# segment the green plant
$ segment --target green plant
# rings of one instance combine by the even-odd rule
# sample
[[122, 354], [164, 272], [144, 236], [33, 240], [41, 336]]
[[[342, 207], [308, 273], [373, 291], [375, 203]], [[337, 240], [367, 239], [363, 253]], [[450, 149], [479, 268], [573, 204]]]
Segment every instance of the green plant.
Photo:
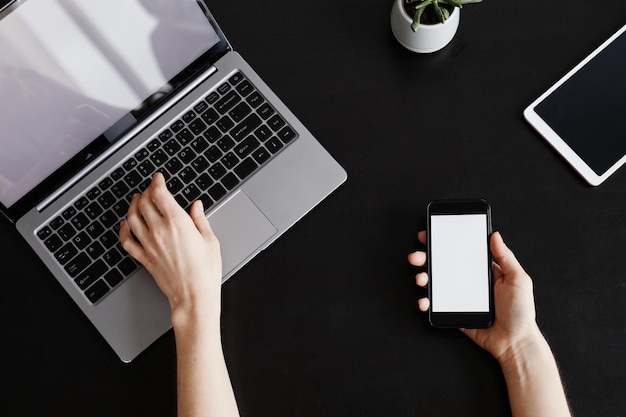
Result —
[[[462, 5], [481, 2], [483, 0], [405, 0], [405, 9], [410, 16], [413, 15], [413, 20], [411, 27], [413, 31], [417, 31], [420, 23], [444, 23], [449, 16], [454, 7], [462, 8]], [[423, 21], [425, 17], [427, 21]]]

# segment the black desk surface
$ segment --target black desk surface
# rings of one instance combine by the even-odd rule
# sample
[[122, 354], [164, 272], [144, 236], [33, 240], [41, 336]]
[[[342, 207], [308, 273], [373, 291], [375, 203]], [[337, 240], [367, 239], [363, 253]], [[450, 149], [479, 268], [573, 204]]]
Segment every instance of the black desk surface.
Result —
[[[493, 205], [494, 224], [534, 279], [538, 320], [557, 357], [575, 415], [617, 416], [626, 413], [626, 373], [624, 347], [626, 340], [626, 169], [622, 169], [599, 188], [590, 188], [523, 120], [522, 109], [626, 22], [626, 2], [486, 1], [463, 9], [460, 29], [452, 43], [438, 54], [422, 56], [405, 51], [391, 36], [389, 21], [391, 0], [356, 2], [332, 0], [301, 2], [281, 0], [214, 1], [213, 12], [232, 43], [348, 171], [347, 183], [223, 286], [223, 337], [225, 353], [242, 416], [504, 416], [510, 414], [505, 384], [497, 363], [458, 331], [431, 330], [415, 306], [419, 291], [405, 256], [417, 247], [416, 232], [425, 227], [425, 208], [429, 199], [481, 195]], [[64, 415], [161, 416], [175, 415], [175, 352], [171, 331], [128, 366], [121, 363], [8, 223], [0, 220], [1, 287], [0, 416]]]

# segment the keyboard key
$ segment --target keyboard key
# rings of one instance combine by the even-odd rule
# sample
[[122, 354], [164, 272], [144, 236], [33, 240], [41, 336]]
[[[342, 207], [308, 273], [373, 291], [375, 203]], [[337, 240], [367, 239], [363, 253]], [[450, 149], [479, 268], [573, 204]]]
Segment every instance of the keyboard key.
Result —
[[235, 123], [239, 122], [252, 111], [252, 110], [248, 104], [244, 102], [242, 102], [237, 105], [228, 113], [229, 115]]
[[92, 239], [94, 239], [104, 232], [104, 228], [103, 227], [98, 221], [95, 221], [89, 225], [85, 230], [89, 235]]
[[274, 154], [280, 150], [284, 145], [283, 144], [277, 137], [273, 137], [273, 138], [269, 140], [266, 144], [267, 149], [272, 153]]
[[72, 278], [77, 276], [79, 273], [90, 265], [91, 261], [86, 253], [79, 253], [76, 257], [71, 260], [64, 268], [66, 271]]
[[256, 91], [246, 98], [246, 101], [251, 107], [256, 108], [258, 107], [265, 102], [264, 98]]
[[229, 91], [230, 91], [231, 87], [229, 84], [225, 83], [222, 83], [217, 89], [217, 91], [221, 94], [223, 94]]
[[62, 212], [62, 217], [67, 220], [68, 220], [72, 217], [77, 213], [77, 211], [72, 205]]
[[182, 190], [182, 195], [190, 202], [194, 201], [199, 197], [201, 193], [199, 189], [197, 188], [195, 184], [191, 183], [193, 184], [186, 185], [188, 186]]
[[93, 259], [99, 258], [104, 252], [105, 252], [103, 247], [97, 240], [87, 247], [85, 252]]
[[51, 221], [49, 225], [51, 228], [55, 230], [62, 226], [65, 223], [62, 217], [58, 216]]
[[105, 190], [113, 184], [113, 180], [109, 177], [107, 177], [101, 181], [100, 182], [98, 185], [102, 190]]
[[218, 162], [218, 163], [214, 164], [211, 168], [209, 168], [208, 172], [211, 176], [213, 179], [217, 180], [227, 173], [227, 171], [222, 164]]
[[194, 136], [189, 129], [185, 128], [176, 135], [176, 137], [179, 141], [182, 144], [186, 144], [195, 138], [194, 137]]
[[212, 126], [204, 133], [204, 137], [211, 143], [213, 143], [221, 137], [222, 135], [221, 131], [216, 127]]
[[119, 284], [123, 279], [123, 275], [116, 269], [114, 269], [105, 274], [104, 278], [107, 283], [112, 287], [114, 287]]
[[185, 184], [189, 184], [197, 175], [195, 171], [190, 166], [186, 166], [183, 170], [179, 172], [179, 177]]
[[182, 120], [186, 123], [188, 124], [194, 120], [196, 116], [195, 112], [193, 110], [189, 110], [182, 116]]
[[201, 117], [207, 125], [211, 125], [215, 123], [219, 118], [220, 116], [217, 112], [217, 111], [212, 108], [210, 108], [200, 115], [202, 116]]
[[196, 155], [190, 147], [185, 147], [177, 154], [180, 159], [184, 164], [188, 164], [194, 159], [195, 159]]
[[107, 252], [103, 257], [103, 260], [111, 267], [112, 267], [122, 260], [123, 256], [120, 253], [116, 248], [113, 248]]
[[217, 161], [222, 155], [223, 154], [219, 147], [215, 145], [212, 145], [204, 154], [204, 155], [208, 160], [210, 163]]
[[85, 293], [90, 302], [95, 303], [103, 297], [110, 290], [106, 283], [102, 280], [98, 280], [95, 284], [88, 289]]
[[201, 114], [209, 108], [208, 104], [204, 101], [202, 101], [200, 102], [194, 106], [194, 110], [197, 114]]
[[[214, 182], [211, 178], [207, 173], [203, 173], [197, 178], [196, 178], [195, 182], [198, 187], [203, 190], [207, 190]], [[207, 207], [206, 205], [205, 208]]]
[[153, 139], [147, 144], [147, 148], [150, 152], [154, 152], [160, 148], [161, 144], [159, 140], [157, 139]]
[[247, 117], [238, 125], [231, 131], [231, 134], [234, 139], [239, 142], [240, 141], [254, 131], [258, 127], [260, 126], [262, 122], [258, 115], [253, 113]]
[[275, 132], [277, 131], [285, 125], [285, 122], [280, 115], [277, 114], [270, 118], [268, 122], [267, 122], [270, 128]]
[[110, 191], [119, 199], [123, 198], [127, 195], [130, 190], [130, 189], [123, 181], [119, 181], [111, 187]]
[[71, 222], [76, 229], [77, 230], [81, 230], [89, 224], [89, 220], [85, 214], [83, 213], [78, 213], [75, 217], [71, 219]]
[[185, 197], [179, 194], [174, 197], [176, 201], [182, 208], [186, 210], [189, 204], [189, 203], [185, 198]]
[[274, 110], [269, 103], [264, 103], [257, 111], [262, 118], [266, 119], [273, 115], [275, 111]]
[[172, 175], [176, 174], [179, 170], [183, 168], [183, 165], [181, 161], [176, 157], [175, 157], [171, 159], [165, 164], [165, 167], [171, 175]]
[[213, 200], [217, 201], [227, 194], [227, 193], [226, 189], [219, 183], [217, 183], [208, 189], [208, 193]]
[[99, 260], [95, 262], [76, 278], [75, 279], [75, 283], [83, 290], [88, 287], [94, 282], [102, 276], [108, 269], [106, 265], [103, 260]]
[[53, 235], [43, 242], [45, 243], [44, 244], [49, 251], [51, 252], [55, 252], [63, 245], [63, 241], [56, 235]]
[[76, 233], [76, 231], [69, 222], [59, 229], [58, 234], [61, 239], [65, 241], [67, 241], [73, 237]]
[[176, 120], [170, 127], [171, 130], [175, 133], [176, 133], [182, 130], [185, 126], [185, 125], [182, 120]]
[[240, 182], [238, 178], [232, 173], [228, 173], [221, 181], [224, 186], [229, 190], [231, 190], [236, 187], [239, 183]]
[[209, 163], [204, 156], [201, 155], [194, 160], [191, 165], [198, 173], [202, 173], [203, 172], [208, 168], [210, 164]]
[[265, 125], [263, 125], [257, 129], [254, 133], [257, 138], [261, 141], [264, 142], [272, 136], [272, 131]]
[[132, 189], [138, 187], [139, 184], [143, 181], [143, 177], [135, 170], [133, 170], [124, 177], [124, 180], [128, 186]]
[[252, 158], [248, 157], [237, 166], [234, 170], [238, 177], [243, 180], [253, 172], [258, 166]]
[[215, 103], [215, 108], [219, 113], [223, 115], [238, 103], [242, 99], [235, 91], [231, 91]]
[[259, 142], [252, 134], [238, 144], [234, 149], [235, 153], [241, 158], [243, 159], [253, 151], [260, 146]]
[[133, 158], [131, 158], [124, 162], [122, 166], [125, 171], [127, 172], [131, 170], [138, 164], [136, 160]]
[[239, 158], [232, 152], [228, 152], [220, 161], [227, 169], [231, 169], [239, 163]]
[[212, 104], [216, 102], [219, 98], [220, 97], [218, 93], [216, 92], [211, 92], [206, 98], [207, 103]]
[[199, 137], [195, 139], [190, 143], [191, 148], [197, 153], [201, 153], [209, 147], [209, 142], [208, 144], [207, 140], [202, 137]]
[[128, 211], [129, 205], [130, 204], [125, 201], [118, 201], [117, 203], [113, 205], [112, 209], [115, 214], [120, 218], [125, 217]]
[[220, 130], [225, 133], [235, 126], [235, 124], [229, 116], [225, 116], [218, 120], [217, 125]]
[[116, 203], [117, 199], [115, 197], [110, 191], [107, 191], [101, 195], [98, 199], [98, 203], [105, 209], [109, 208], [111, 206]]
[[277, 133], [278, 137], [285, 143], [287, 143], [294, 139], [297, 135], [295, 131], [289, 126], [285, 126], [285, 127]]
[[86, 195], [89, 200], [93, 200], [101, 194], [101, 190], [99, 188], [95, 187], [88, 191]]
[[162, 166], [167, 160], [168, 158], [164, 151], [160, 149], [157, 149], [150, 157], [150, 158], [157, 168]]
[[231, 85], [235, 85], [242, 81], [244, 78], [243, 74], [240, 74], [242, 73], [238, 71], [233, 75], [228, 80]]
[[129, 275], [137, 269], [137, 265], [133, 259], [129, 257], [126, 257], [118, 266], [123, 275], [127, 276]]
[[87, 214], [88, 217], [93, 220], [103, 212], [103, 210], [95, 201], [88, 206], [84, 209], [84, 213]]
[[224, 152], [226, 152], [232, 148], [235, 144], [235, 142], [229, 137], [231, 136], [225, 136], [225, 137], [221, 139], [217, 142], [217, 146]]
[[184, 185], [177, 177], [173, 177], [166, 183], [167, 187], [171, 194], [175, 195], [177, 193], [184, 187]]
[[200, 134], [205, 130], [206, 130], [208, 126], [200, 119], [195, 119], [194, 121], [189, 124], [189, 128], [194, 135], [198, 135]]
[[38, 235], [39, 239], [43, 240], [50, 236], [52, 234], [52, 230], [47, 226], [46, 226], [37, 232], [37, 237]]
[[249, 94], [254, 91], [254, 88], [250, 82], [246, 80], [239, 84], [236, 88], [236, 90], [244, 97], [245, 97]]
[[167, 141], [173, 137], [173, 132], [168, 129], [166, 129], [158, 135], [159, 140], [163, 143]]
[[75, 207], [77, 211], [80, 211], [89, 204], [89, 200], [85, 197], [81, 197], [74, 203], [74, 207]]
[[151, 177], [151, 175], [155, 172], [156, 168], [150, 160], [146, 160], [144, 161], [138, 165], [137, 169], [140, 174], [145, 178]]
[[262, 164], [268, 160], [271, 156], [271, 155], [267, 149], [263, 148], [259, 148], [252, 153], [252, 156], [258, 164]]
[[149, 151], [146, 149], [144, 148], [140, 150], [135, 154], [135, 157], [139, 162], [143, 160], [149, 156]]
[[115, 245], [115, 244], [119, 242], [119, 238], [117, 234], [110, 230], [106, 232], [101, 236], [100, 236], [99, 240], [106, 249], [108, 249]]
[[54, 254], [55, 257], [60, 264], [63, 265], [66, 263], [78, 253], [78, 251], [73, 245], [73, 244], [69, 242], [66, 244], [56, 252]]
[[172, 139], [165, 143], [164, 147], [165, 151], [170, 155], [173, 155], [177, 153], [181, 148], [181, 146], [176, 139]]
[[72, 239], [73, 244], [80, 250], [84, 249], [86, 247], [91, 243], [91, 239], [87, 234], [87, 233], [83, 231], [77, 235]]

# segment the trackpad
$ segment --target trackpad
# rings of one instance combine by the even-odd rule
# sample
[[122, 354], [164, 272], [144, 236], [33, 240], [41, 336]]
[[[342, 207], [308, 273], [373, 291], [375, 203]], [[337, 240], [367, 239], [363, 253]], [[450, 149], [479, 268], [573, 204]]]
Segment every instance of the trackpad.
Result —
[[208, 218], [211, 226], [220, 243], [222, 258], [222, 267], [223, 277], [227, 277], [234, 269], [247, 259], [270, 238], [278, 231], [243, 191], [238, 191], [228, 200], [210, 214]]

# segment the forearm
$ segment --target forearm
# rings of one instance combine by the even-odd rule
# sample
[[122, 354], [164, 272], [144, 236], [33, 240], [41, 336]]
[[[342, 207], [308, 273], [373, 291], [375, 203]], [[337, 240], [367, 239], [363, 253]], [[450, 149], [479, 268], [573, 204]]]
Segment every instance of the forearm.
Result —
[[224, 359], [221, 342], [219, 317], [205, 318], [200, 313], [191, 317], [177, 318], [174, 325], [177, 353], [178, 381], [178, 417], [194, 416], [230, 417], [239, 415], [232, 387]]
[[551, 350], [544, 337], [537, 331], [537, 335], [529, 342], [511, 349], [504, 358], [500, 361], [507, 385], [513, 417], [567, 417], [571, 416], [557, 366]]

